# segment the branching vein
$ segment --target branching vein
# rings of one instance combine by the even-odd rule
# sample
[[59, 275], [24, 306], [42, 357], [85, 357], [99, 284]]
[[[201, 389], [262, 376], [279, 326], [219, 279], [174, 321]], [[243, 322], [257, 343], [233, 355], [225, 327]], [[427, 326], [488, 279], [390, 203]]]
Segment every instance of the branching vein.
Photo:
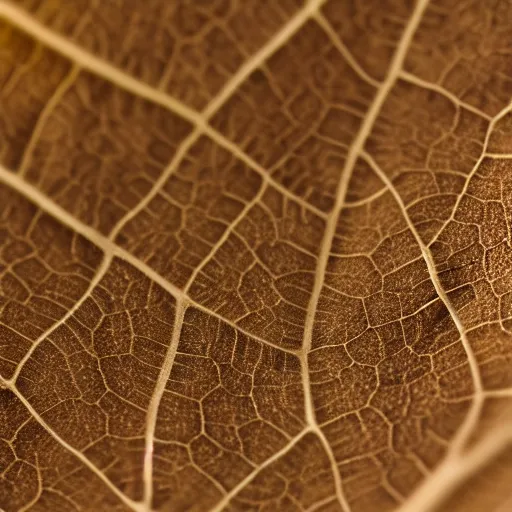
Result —
[[10, 384], [0, 378], [0, 384], [14, 393], [16, 397], [20, 400], [30, 413], [35, 420], [62, 446], [76, 457], [83, 464], [105, 483], [114, 494], [129, 508], [136, 512], [147, 512], [145, 506], [132, 500], [117, 488], [105, 474], [101, 471], [82, 453], [69, 444], [57, 434], [54, 431], [13, 384]]
[[150, 402], [147, 415], [146, 426], [145, 453], [143, 476], [144, 488], [144, 503], [149, 511], [151, 508], [153, 493], [153, 477], [154, 441], [159, 407], [167, 382], [169, 378], [176, 354], [180, 338], [183, 323], [183, 319], [187, 303], [183, 300], [178, 300], [176, 304], [175, 322], [171, 340]]
[[[408, 47], [417, 28], [429, 0], [419, 0], [401, 38], [384, 82], [380, 86], [358, 133], [348, 153], [336, 194], [336, 201], [335, 206], [329, 217], [321, 248], [319, 254], [315, 282], [307, 313], [305, 326], [302, 359], [305, 366], [304, 371], [306, 375], [305, 404], [309, 422], [315, 425], [317, 430], [321, 430], [316, 423], [314, 412], [314, 406], [309, 385], [309, 374], [307, 356], [312, 346], [312, 342], [314, 318], [324, 281], [330, 250], [335, 233], [339, 214], [344, 204], [349, 183], [356, 161], [360, 154], [388, 94], [401, 71]], [[341, 488], [341, 484], [338, 476], [337, 482], [338, 486], [337, 492], [341, 504], [345, 510], [350, 510]], [[330, 454], [330, 458], [334, 459], [332, 452], [327, 443], [327, 448]]]
[[59, 321], [54, 324], [47, 330], [35, 341], [19, 363], [18, 364], [12, 377], [6, 382], [10, 385], [14, 385], [25, 364], [30, 358], [39, 345], [53, 332], [58, 328], [66, 323], [67, 320], [72, 317], [75, 313], [90, 296], [91, 293], [103, 278], [108, 271], [112, 258], [112, 254], [104, 253], [101, 265], [97, 270], [87, 289], [82, 296]]
[[[21, 9], [4, 0], [0, 0], [0, 15], [8, 19], [11, 23], [52, 49], [69, 59], [77, 65], [134, 94], [167, 108], [192, 123], [197, 129], [182, 144], [181, 155], [189, 148], [201, 133], [208, 135], [212, 140], [231, 153], [261, 175], [265, 182], [269, 183], [283, 194], [321, 217], [326, 217], [325, 213], [306, 202], [303, 198], [297, 196], [270, 176], [264, 168], [223, 135], [208, 124], [208, 119], [226, 100], [228, 96], [245, 78], [254, 69], [284, 41], [305, 22], [324, 0], [313, 0], [293, 18], [258, 52], [239, 70], [202, 114], [190, 108], [179, 101], [133, 77], [107, 62], [84, 50], [64, 37], [53, 32]], [[137, 212], [149, 202], [171, 173], [178, 160], [177, 156], [155, 185], [150, 193], [138, 207]], [[122, 220], [115, 229], [117, 233], [124, 221]]]
[[363, 151], [362, 156], [374, 171], [385, 184], [404, 213], [404, 217], [410, 230], [415, 238], [417, 243], [421, 250], [425, 262], [427, 266], [428, 272], [437, 294], [447, 309], [456, 327], [458, 332], [467, 357], [473, 381], [474, 393], [472, 405], [466, 418], [451, 446], [451, 452], [458, 452], [462, 447], [472, 431], [474, 426], [478, 419], [483, 403], [483, 389], [482, 382], [477, 360], [471, 348], [464, 328], [456, 310], [449, 299], [440, 282], [437, 273], [434, 260], [429, 249], [422, 241], [415, 227], [410, 219], [405, 206], [400, 196], [394, 186], [383, 171], [379, 167], [372, 157], [367, 153]]
[[217, 505], [212, 508], [209, 512], [222, 512], [228, 504], [231, 499], [233, 498], [243, 489], [264, 469], [290, 451], [310, 430], [306, 428], [296, 436], [280, 450], [271, 457], [266, 460], [256, 468], [244, 479], [229, 491]]
[[254, 334], [249, 333], [233, 322], [195, 301], [176, 286], [171, 283], [142, 261], [101, 234], [91, 227], [82, 222], [58, 205], [33, 186], [28, 183], [12, 172], [0, 165], [0, 181], [6, 184], [27, 198], [44, 211], [48, 213], [73, 230], [86, 238], [112, 257], [116, 256], [128, 262], [149, 278], [159, 285], [169, 293], [177, 300], [185, 299], [194, 307], [201, 310], [231, 326], [241, 332], [262, 343], [282, 351], [297, 355], [298, 351], [284, 348]]

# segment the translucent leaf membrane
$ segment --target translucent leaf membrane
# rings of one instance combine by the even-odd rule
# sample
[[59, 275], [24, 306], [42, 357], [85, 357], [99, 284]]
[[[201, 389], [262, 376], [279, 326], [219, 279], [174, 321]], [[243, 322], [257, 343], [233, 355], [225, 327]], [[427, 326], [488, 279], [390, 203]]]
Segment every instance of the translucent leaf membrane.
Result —
[[126, 1], [0, 0], [0, 509], [4, 511], [267, 512], [383, 512], [507, 511], [511, 508], [512, 444], [512, 6], [508, 0], [354, 1], [290, 0]]

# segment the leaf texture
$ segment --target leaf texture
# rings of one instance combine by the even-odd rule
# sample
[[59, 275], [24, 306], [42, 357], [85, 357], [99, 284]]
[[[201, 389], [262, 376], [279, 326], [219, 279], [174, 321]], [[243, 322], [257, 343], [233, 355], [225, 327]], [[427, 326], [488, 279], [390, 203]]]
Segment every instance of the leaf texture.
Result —
[[200, 0], [192, 1], [0, 0], [0, 511], [271, 512], [381, 512], [508, 511], [512, 505], [512, 5], [509, 0]]

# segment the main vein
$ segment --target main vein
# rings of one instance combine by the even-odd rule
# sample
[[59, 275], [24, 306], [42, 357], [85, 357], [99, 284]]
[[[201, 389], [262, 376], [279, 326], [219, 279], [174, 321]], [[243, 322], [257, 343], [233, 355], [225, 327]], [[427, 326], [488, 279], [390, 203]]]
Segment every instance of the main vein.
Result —
[[[428, 0], [419, 0], [405, 28], [390, 65], [387, 76], [378, 89], [360, 129], [349, 150], [345, 164], [341, 172], [341, 176], [336, 193], [336, 199], [335, 206], [328, 218], [326, 230], [320, 250], [316, 273], [315, 282], [307, 313], [304, 335], [302, 359], [305, 366], [303, 373], [303, 377], [305, 381], [305, 401], [306, 415], [309, 423], [315, 426], [317, 431], [322, 432], [316, 421], [309, 379], [308, 360], [308, 354], [312, 347], [314, 319], [323, 285], [331, 248], [335, 233], [339, 215], [344, 204], [349, 184], [357, 159], [360, 154], [387, 97], [402, 69], [407, 50], [424, 12], [428, 4]], [[346, 511], [350, 509], [337, 477], [337, 493], [339, 501]], [[330, 458], [334, 460], [334, 454], [325, 440], [326, 447], [329, 451]]]

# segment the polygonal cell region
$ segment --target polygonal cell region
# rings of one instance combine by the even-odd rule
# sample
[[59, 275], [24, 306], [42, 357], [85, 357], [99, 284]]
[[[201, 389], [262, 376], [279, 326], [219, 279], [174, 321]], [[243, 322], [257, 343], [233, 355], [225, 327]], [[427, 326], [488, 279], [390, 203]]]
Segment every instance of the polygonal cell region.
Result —
[[512, 41], [510, 22], [512, 18], [512, 3], [508, 1], [486, 0], [473, 0], [462, 2], [458, 0], [434, 0], [429, 3], [414, 37], [405, 61], [405, 69], [429, 82], [439, 84], [462, 100], [493, 116], [510, 103], [512, 95], [512, 68], [510, 64], [510, 48]]
[[135, 500], [142, 499], [142, 477], [145, 449], [146, 416], [152, 394], [172, 336], [174, 317], [174, 299], [166, 292], [124, 261], [115, 258], [103, 278], [72, 316], [47, 336], [34, 352], [23, 368], [16, 382], [17, 387], [25, 398], [55, 432], [74, 448], [80, 451], [124, 493]]
[[161, 400], [155, 434], [155, 506], [166, 503], [169, 510], [188, 510], [196, 507], [207, 510], [265, 461], [281, 449], [304, 428], [304, 402], [300, 363], [297, 357], [266, 345], [243, 334], [224, 322], [194, 308], [188, 308], [185, 314], [180, 340], [171, 373]]
[[96, 473], [79, 460], [56, 440], [45, 428], [32, 417], [30, 412], [11, 391], [0, 389], [0, 503], [3, 510], [13, 512], [22, 510], [41, 511], [73, 511], [96, 512], [100, 510], [108, 510], [114, 512], [131, 512], [131, 508], [125, 505]]
[[396, 188], [407, 210], [407, 214], [424, 242], [430, 241], [439, 231], [452, 212], [458, 196], [462, 191], [468, 175], [481, 155], [488, 125], [488, 120], [456, 104], [440, 93], [403, 81], [398, 81], [389, 94], [375, 123], [372, 131], [366, 143], [365, 148]]
[[381, 181], [367, 172], [367, 179], [375, 181], [371, 189], [380, 191], [364, 198], [357, 180], [353, 196], [361, 199], [341, 209], [315, 317], [312, 350], [308, 355], [312, 396], [317, 419], [331, 446], [341, 474], [347, 500], [357, 510], [391, 510], [410, 494], [442, 457], [447, 443], [454, 435], [464, 418], [473, 392], [469, 367], [459, 333], [446, 307], [438, 297], [419, 245], [406, 220], [404, 212], [389, 190], [381, 191]]
[[47, 49], [31, 38], [0, 19], [0, 164], [14, 171], [18, 170], [39, 118], [58, 87], [70, 72], [70, 63], [56, 53]]
[[246, 0], [239, 2], [220, 0], [175, 0], [171, 2], [164, 0], [109, 2], [82, 0], [69, 1], [65, 0], [18, 0], [18, 4], [31, 12], [39, 19], [53, 29], [69, 37], [81, 47], [121, 68], [126, 72], [150, 84], [166, 91], [196, 109], [204, 107], [246, 60], [271, 38], [298, 9], [302, 0]]
[[512, 376], [510, 370], [512, 359], [512, 253], [510, 223], [512, 216], [512, 160], [485, 158], [472, 177], [452, 219], [431, 246], [441, 284], [449, 293], [450, 298], [464, 326], [468, 331], [468, 340], [477, 359], [484, 386], [491, 390], [512, 387]]
[[212, 124], [270, 172], [273, 177], [295, 194], [321, 210], [329, 211], [334, 204], [336, 187], [344, 165], [349, 147], [353, 141], [374, 95], [375, 89], [357, 75], [316, 22], [309, 21], [282, 47], [278, 50], [247, 79], [213, 118]]
[[102, 260], [102, 252], [93, 244], [68, 228], [5, 185], [0, 184], [0, 375], [8, 380], [36, 340], [63, 318], [85, 293]]
[[206, 137], [202, 137], [191, 148], [156, 196], [135, 216], [127, 222], [116, 238], [116, 242], [153, 268], [166, 279], [180, 287], [184, 287], [195, 271], [215, 248], [226, 232], [257, 194], [262, 185], [262, 178], [230, 153]]
[[169, 164], [178, 146], [192, 128], [188, 123], [163, 107], [127, 92], [107, 81], [86, 72], [80, 72], [40, 122], [39, 132], [32, 143], [25, 174], [26, 179], [79, 219], [106, 234], [149, 193], [158, 178]]
[[323, 512], [343, 512], [336, 496], [334, 479], [331, 464], [322, 444], [316, 435], [309, 433], [296, 442], [286, 453], [264, 468], [242, 489], [231, 499], [224, 510], [231, 512], [244, 512], [250, 510], [257, 512], [276, 511], [290, 511], [297, 512], [305, 510], [319, 510]]
[[268, 188], [262, 197], [234, 227], [222, 245], [218, 248], [196, 276], [189, 289], [189, 295], [197, 302], [211, 309], [250, 333], [284, 347], [297, 349], [301, 347], [308, 305], [315, 278], [317, 260], [325, 227], [323, 220], [297, 203], [288, 199], [273, 188]]

